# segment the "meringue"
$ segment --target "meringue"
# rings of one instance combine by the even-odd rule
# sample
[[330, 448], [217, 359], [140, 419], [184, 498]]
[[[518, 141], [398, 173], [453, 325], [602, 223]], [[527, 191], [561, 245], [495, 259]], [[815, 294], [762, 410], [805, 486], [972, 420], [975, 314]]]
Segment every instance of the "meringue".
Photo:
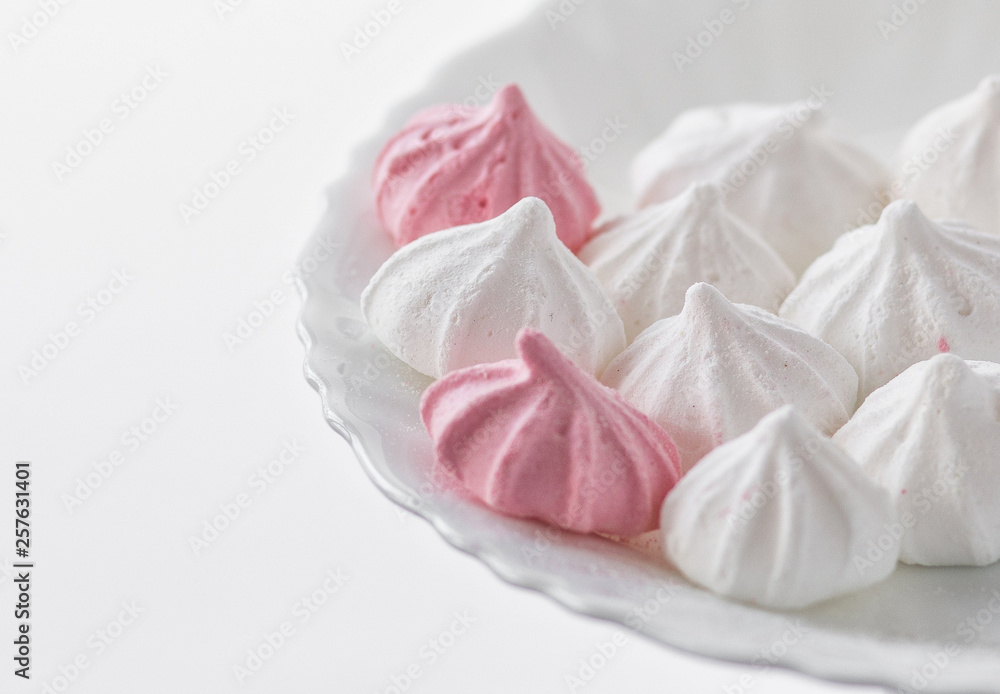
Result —
[[1000, 237], [975, 231], [959, 222], [931, 222], [912, 201], [896, 201], [887, 206], [876, 225], [862, 227], [843, 236], [831, 251], [817, 260], [783, 304], [779, 314], [838, 349], [859, 373], [861, 400], [915, 363], [949, 350], [967, 359], [1000, 361]]
[[716, 181], [726, 193], [728, 207], [763, 236], [798, 276], [816, 257], [828, 250], [843, 231], [851, 227], [858, 210], [887, 195], [889, 175], [878, 161], [831, 129], [819, 109], [825, 94], [818, 99], [785, 105], [740, 104], [692, 109], [679, 115], [659, 138], [642, 150], [633, 161], [632, 179], [641, 207], [677, 196], [694, 180]]
[[664, 503], [661, 522], [665, 553], [687, 578], [720, 594], [778, 609], [795, 609], [865, 588], [887, 578], [895, 569], [899, 552], [898, 525], [890, 495], [868, 479], [856, 462], [814, 428], [789, 405], [766, 416], [752, 431], [715, 449], [676, 485]]
[[693, 284], [702, 281], [711, 283], [732, 301], [756, 305], [775, 313], [796, 282], [795, 276], [771, 248], [725, 207], [720, 189], [714, 184], [695, 182], [677, 197], [608, 223], [580, 252], [579, 256], [593, 271], [610, 297], [625, 325], [626, 337], [630, 341], [656, 320], [678, 314], [683, 307], [685, 291]]
[[421, 400], [421, 416], [434, 442], [436, 464], [460, 482], [477, 499], [507, 515], [539, 519], [576, 532], [630, 536], [657, 529], [661, 502], [680, 476], [677, 452], [667, 434], [612, 390], [605, 387], [570, 361], [540, 332], [527, 327], [518, 334], [516, 345], [519, 358], [455, 371], [427, 388]]
[[972, 93], [942, 106], [925, 116], [908, 132], [900, 151], [900, 160], [898, 196], [916, 201], [926, 214], [934, 218], [962, 219], [980, 231], [1000, 234], [1000, 136], [1000, 75], [994, 75], [983, 80]]
[[437, 378], [455, 369], [514, 357], [514, 337], [523, 326], [541, 330], [586, 371], [596, 375], [625, 347], [624, 327], [596, 278], [556, 237], [553, 215], [539, 198], [525, 198], [494, 220], [433, 233], [397, 250], [373, 276], [361, 297], [361, 311], [374, 333], [392, 353], [421, 373]]
[[689, 288], [681, 314], [654, 323], [608, 366], [601, 379], [604, 384], [618, 389], [623, 397], [648, 415], [669, 433], [680, 452], [683, 470], [688, 470], [713, 448], [750, 430], [763, 416], [787, 403], [795, 406], [810, 423], [829, 435], [846, 423], [853, 412], [857, 398], [858, 378], [850, 364], [829, 346], [790, 323], [755, 306], [732, 304], [716, 288], [702, 282]]
[[415, 115], [399, 134], [390, 139], [378, 156], [373, 177], [378, 215], [399, 247], [433, 231], [492, 219], [525, 197], [535, 196], [545, 200], [554, 214], [558, 236], [574, 252], [592, 235], [592, 224], [600, 210], [595, 194], [585, 179], [583, 162], [576, 152], [553, 135], [533, 114], [518, 86], [511, 84], [499, 89], [491, 103], [477, 109], [453, 104], [432, 107]]
[[941, 354], [912, 366], [871, 395], [850, 421], [833, 439], [861, 464], [869, 477], [888, 491], [895, 502], [904, 531], [900, 557], [906, 563], [928, 565], [988, 565], [1000, 559], [1000, 364], [980, 361], [967, 362], [952, 354]]

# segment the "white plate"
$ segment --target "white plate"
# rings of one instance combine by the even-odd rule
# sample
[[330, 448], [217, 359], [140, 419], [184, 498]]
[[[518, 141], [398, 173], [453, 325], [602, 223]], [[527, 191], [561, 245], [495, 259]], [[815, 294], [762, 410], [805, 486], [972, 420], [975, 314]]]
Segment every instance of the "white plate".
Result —
[[[770, 611], [732, 602], [690, 585], [669, 568], [652, 546], [634, 548], [507, 518], [439, 489], [428, 476], [431, 448], [418, 416], [418, 396], [430, 381], [399, 362], [373, 337], [359, 314], [358, 298], [368, 279], [393, 248], [375, 219], [369, 177], [378, 147], [419, 107], [445, 101], [484, 101], [492, 83], [518, 81], [543, 119], [562, 136], [579, 147], [615, 133], [605, 128], [608, 120], [627, 126], [618, 138], [595, 147], [590, 172], [607, 211], [621, 211], [628, 205], [627, 163], [635, 151], [664, 128], [672, 115], [689, 106], [738, 100], [789, 101], [808, 97], [813, 89], [832, 93], [827, 110], [887, 156], [907, 125], [932, 106], [972, 89], [983, 75], [1000, 71], [1000, 3], [935, 3], [899, 0], [901, 15], [887, 2], [769, 2], [765, 7], [741, 0], [691, 7], [698, 3], [582, 0], [551, 1], [517, 28], [453, 60], [417, 97], [395, 110], [379, 134], [356, 152], [345, 179], [330, 189], [328, 212], [302, 256], [304, 305], [299, 328], [306, 347], [306, 375], [321, 395], [327, 420], [351, 445], [371, 478], [392, 500], [428, 519], [451, 544], [476, 556], [509, 582], [541, 591], [578, 612], [619, 622], [663, 643], [695, 653], [745, 663], [767, 662], [833, 680], [879, 684], [933, 692], [1000, 691], [1000, 612], [990, 611], [992, 592], [1000, 588], [1000, 566], [977, 569], [901, 568], [890, 580], [863, 593], [797, 612]], [[709, 44], [680, 72], [673, 53], [685, 51], [689, 39]]]

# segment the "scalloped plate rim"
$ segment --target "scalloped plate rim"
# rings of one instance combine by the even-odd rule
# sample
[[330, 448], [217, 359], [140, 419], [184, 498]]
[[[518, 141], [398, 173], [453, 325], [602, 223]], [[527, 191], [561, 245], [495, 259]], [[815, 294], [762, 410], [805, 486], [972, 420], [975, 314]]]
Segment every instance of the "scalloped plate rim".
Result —
[[[307, 324], [306, 313], [313, 295], [306, 279], [296, 275], [294, 279], [302, 301], [296, 324], [296, 330], [305, 352], [303, 370], [307, 381], [320, 396], [322, 413], [329, 426], [347, 442], [368, 477], [390, 501], [428, 522], [447, 543], [464, 553], [479, 560], [504, 582], [546, 596], [569, 611], [610, 622], [654, 643], [695, 656], [740, 665], [753, 665], [755, 654], [686, 643], [682, 632], [674, 632], [669, 639], [645, 633], [623, 623], [619, 611], [608, 605], [608, 600], [590, 599], [575, 593], [557, 578], [543, 571], [512, 565], [486, 544], [453, 526], [430, 506], [418, 503], [411, 493], [396, 486], [380, 474], [361, 435], [351, 425], [349, 416], [343, 415], [336, 406], [326, 382], [313, 365], [318, 342]], [[465, 49], [444, 63], [411, 95], [391, 109], [373, 135], [356, 146], [351, 152], [344, 174], [326, 189], [327, 202], [332, 203], [340, 191], [350, 185], [365, 152], [379, 146], [389, 125], [399, 119], [396, 114], [409, 114], [421, 100], [421, 95], [467, 53], [490, 43], [500, 42], [524, 30], [537, 16], [533, 11], [524, 20], [493, 36], [488, 41]], [[810, 651], [800, 653], [790, 650], [781, 662], [771, 663], [768, 667], [804, 674], [825, 681], [854, 685], [900, 687], [899, 682], [876, 674], [840, 674], [830, 668], [841, 656], [830, 653], [829, 662]], [[303, 256], [322, 227], [322, 220], [307, 239]], [[856, 637], [881, 645], [884, 641], [866, 635]], [[958, 691], [949, 688], [938, 690], [932, 686], [925, 691]], [[322, 219], [329, 215], [330, 203]]]

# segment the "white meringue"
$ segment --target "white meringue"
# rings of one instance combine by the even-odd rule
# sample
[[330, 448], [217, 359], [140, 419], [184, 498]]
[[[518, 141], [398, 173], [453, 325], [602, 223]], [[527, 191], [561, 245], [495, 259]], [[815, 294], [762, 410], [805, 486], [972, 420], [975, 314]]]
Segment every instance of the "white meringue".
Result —
[[455, 369], [516, 357], [515, 337], [522, 327], [534, 327], [543, 333], [584, 370], [596, 375], [626, 346], [623, 325], [591, 271], [569, 251], [556, 235], [553, 217], [543, 200], [529, 196], [492, 220], [431, 233], [397, 250], [373, 276], [361, 297], [361, 309], [371, 329], [392, 353], [421, 373], [437, 378]]
[[1000, 364], [980, 361], [967, 362], [952, 354], [942, 354], [912, 366], [869, 397], [850, 421], [832, 439], [861, 464], [867, 475], [891, 494], [904, 529], [900, 558], [906, 563], [928, 565], [987, 565], [1000, 559]]
[[915, 363], [949, 350], [967, 359], [1000, 361], [1000, 236], [978, 232], [958, 222], [931, 222], [912, 201], [897, 201], [889, 205], [875, 225], [863, 227], [844, 235], [831, 251], [817, 260], [783, 304], [780, 314], [836, 348], [855, 368], [860, 378], [861, 400]]
[[681, 113], [659, 138], [638, 154], [632, 165], [632, 181], [641, 207], [675, 197], [694, 180], [718, 182], [726, 194], [728, 208], [751, 225], [772, 246], [798, 276], [817, 257], [829, 249], [838, 236], [851, 226], [859, 211], [887, 195], [889, 175], [879, 162], [827, 126], [819, 98], [786, 105], [739, 104], [694, 109]]
[[700, 283], [689, 288], [681, 314], [654, 323], [608, 366], [600, 379], [649, 416], [670, 434], [680, 452], [683, 470], [687, 470], [712, 449], [750, 430], [763, 416], [787, 403], [794, 405], [808, 421], [829, 435], [847, 422], [856, 405], [858, 378], [850, 364], [835, 350], [789, 322], [754, 306], [733, 304], [711, 285]]
[[664, 502], [661, 523], [666, 556], [691, 580], [721, 594], [773, 608], [794, 609], [864, 588], [885, 579], [896, 567], [899, 550], [896, 516], [888, 493], [869, 480], [856, 462], [812, 427], [789, 405], [766, 416], [752, 431], [714, 450], [676, 485]]
[[1000, 234], [1000, 98], [1000, 74], [983, 79], [976, 90], [929, 113], [909, 131], [900, 150], [898, 197], [912, 199], [932, 218], [962, 219], [980, 231]]
[[620, 218], [610, 223], [579, 252], [579, 257], [594, 271], [625, 324], [626, 336], [629, 342], [655, 321], [679, 313], [683, 306], [685, 293], [690, 286], [701, 281], [711, 283], [732, 301], [755, 305], [775, 313], [796, 282], [795, 276], [773, 250], [743, 222], [725, 208], [720, 189], [715, 184], [696, 182], [671, 201], [652, 205], [637, 213]]

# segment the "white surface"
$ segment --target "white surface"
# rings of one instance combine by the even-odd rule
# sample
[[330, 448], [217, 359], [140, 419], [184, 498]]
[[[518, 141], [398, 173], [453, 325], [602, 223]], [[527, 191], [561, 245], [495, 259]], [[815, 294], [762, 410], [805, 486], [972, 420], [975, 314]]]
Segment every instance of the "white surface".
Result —
[[[322, 421], [317, 400], [300, 375], [302, 351], [293, 329], [298, 300], [283, 278], [320, 213], [322, 189], [342, 172], [350, 146], [377, 127], [385, 109], [413, 90], [441, 60], [522, 14], [529, 2], [478, 4], [439, 0], [411, 4], [349, 65], [338, 48], [381, 2], [333, 4], [247, 0], [221, 20], [209, 0], [149, 4], [96, 0], [66, 5], [16, 54], [5, 37], [0, 53], [4, 106], [0, 111], [0, 316], [2, 320], [0, 528], [10, 526], [13, 459], [33, 460], [36, 548], [33, 682], [28, 686], [11, 677], [8, 645], [0, 646], [2, 690], [36, 692], [82, 653], [91, 660], [69, 692], [384, 692], [410, 666], [422, 669], [411, 692], [568, 692], [566, 680], [615, 628], [571, 614], [540, 596], [508, 587], [481, 565], [447, 546], [428, 525], [397, 510], [365, 477], [347, 447]], [[754, 692], [834, 692], [854, 689], [821, 684], [790, 673], [717, 665], [632, 638], [582, 692], [737, 691], [742, 676]], [[205, 213], [185, 225], [178, 206], [231, 159], [241, 160], [241, 172]], [[295, 633], [261, 671], [239, 687], [232, 668], [286, 619], [295, 623]], [[105, 117], [115, 129], [77, 171], [57, 182], [51, 163]], [[196, 557], [188, 537], [242, 492], [254, 502], [209, 548]], [[71, 320], [83, 331], [38, 377], [25, 384], [16, 370]], [[116, 449], [125, 461], [71, 516], [60, 498]], [[285, 301], [252, 337], [230, 353], [223, 336], [277, 289]], [[152, 413], [156, 398], [170, 397], [180, 408], [135, 452], [121, 441], [122, 433]], [[291, 610], [338, 568], [351, 578], [309, 622], [301, 625]], [[251, 163], [238, 148], [283, 106], [296, 119]], [[145, 611], [99, 656], [87, 639], [119, 616], [121, 602], [133, 600]], [[252, 476], [292, 439], [305, 450], [260, 496]], [[102, 289], [122, 267], [135, 277], [89, 324], [77, 306]], [[158, 64], [168, 76], [123, 122], [120, 96]], [[423, 654], [463, 609], [477, 622], [431, 665]], [[14, 0], [0, 11], [0, 29], [16, 32], [37, 2]], [[11, 580], [0, 582], [0, 644], [11, 641]], [[0, 536], [0, 559], [10, 559], [12, 541]]]

